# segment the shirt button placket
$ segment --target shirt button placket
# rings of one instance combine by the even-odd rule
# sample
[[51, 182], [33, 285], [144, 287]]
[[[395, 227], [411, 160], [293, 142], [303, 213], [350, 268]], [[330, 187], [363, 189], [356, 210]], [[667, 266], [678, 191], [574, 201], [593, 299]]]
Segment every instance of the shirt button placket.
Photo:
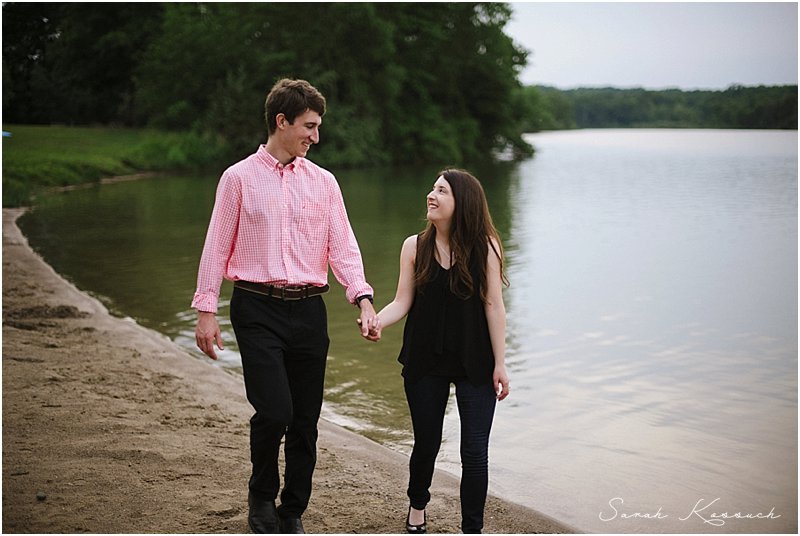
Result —
[[281, 178], [283, 207], [282, 214], [282, 235], [281, 240], [282, 248], [282, 257], [287, 280], [289, 282], [294, 281], [294, 274], [292, 273], [291, 250], [291, 217], [290, 202], [291, 198], [289, 190], [289, 186], [285, 172], [285, 168], [280, 165], [279, 170]]

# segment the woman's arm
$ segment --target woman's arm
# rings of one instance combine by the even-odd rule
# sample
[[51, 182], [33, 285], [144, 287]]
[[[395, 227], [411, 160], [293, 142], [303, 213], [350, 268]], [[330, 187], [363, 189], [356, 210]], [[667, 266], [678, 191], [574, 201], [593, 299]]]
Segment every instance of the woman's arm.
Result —
[[500, 260], [494, 251], [500, 251], [497, 243], [492, 239], [495, 248], [489, 247], [486, 273], [487, 285], [486, 302], [484, 306], [489, 329], [489, 333], [495, 361], [495, 365], [493, 377], [493, 384], [498, 395], [498, 400], [502, 400], [509, 394], [509, 381], [505, 366], [505, 351], [506, 313], [502, 293], [502, 277]]
[[417, 235], [412, 235], [405, 240], [401, 248], [400, 261], [400, 274], [394, 300], [381, 309], [377, 316], [378, 320], [378, 328], [371, 331], [367, 338], [371, 340], [379, 340], [383, 328], [387, 327], [401, 320], [409, 312], [414, 300], [414, 267], [416, 255], [416, 249]]

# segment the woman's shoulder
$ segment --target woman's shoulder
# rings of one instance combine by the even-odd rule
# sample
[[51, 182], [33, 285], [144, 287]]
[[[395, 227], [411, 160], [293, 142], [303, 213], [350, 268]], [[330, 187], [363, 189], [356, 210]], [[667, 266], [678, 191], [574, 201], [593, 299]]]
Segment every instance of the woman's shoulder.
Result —
[[504, 254], [501, 242], [497, 237], [489, 236], [486, 240], [486, 256], [482, 258], [477, 252], [478, 250], [474, 250], [470, 257], [471, 266], [475, 266], [479, 263], [484, 263], [490, 267], [499, 267], [502, 262]]
[[411, 235], [406, 238], [403, 243], [402, 248], [403, 252], [409, 251], [410, 252], [416, 252], [418, 235]]
[[409, 262], [413, 263], [416, 257], [417, 245], [417, 235], [413, 235], [406, 238], [403, 243], [401, 250], [401, 262]]

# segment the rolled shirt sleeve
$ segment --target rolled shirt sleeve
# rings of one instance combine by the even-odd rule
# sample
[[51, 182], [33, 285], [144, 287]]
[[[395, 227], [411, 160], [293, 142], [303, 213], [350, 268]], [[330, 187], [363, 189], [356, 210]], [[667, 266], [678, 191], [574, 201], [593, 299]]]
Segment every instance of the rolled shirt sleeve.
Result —
[[354, 233], [350, 224], [342, 194], [337, 182], [333, 179], [331, 183], [330, 200], [331, 204], [329, 232], [329, 261], [333, 274], [345, 288], [347, 300], [351, 303], [355, 303], [356, 298], [365, 294], [374, 295], [374, 290], [366, 281], [361, 253]]
[[191, 306], [200, 311], [216, 313], [218, 309], [219, 294], [222, 281], [227, 270], [227, 265], [232, 253], [238, 228], [239, 214], [241, 207], [241, 181], [231, 171], [226, 171], [222, 176], [218, 185], [215, 203], [207, 233], [198, 273], [197, 288]]

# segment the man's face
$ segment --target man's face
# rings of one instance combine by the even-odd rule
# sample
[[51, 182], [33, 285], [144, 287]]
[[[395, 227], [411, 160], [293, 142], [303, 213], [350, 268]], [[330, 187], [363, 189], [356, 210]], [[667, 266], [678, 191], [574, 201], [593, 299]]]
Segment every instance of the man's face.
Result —
[[292, 157], [305, 157], [312, 145], [318, 143], [320, 138], [320, 134], [319, 129], [322, 123], [322, 119], [317, 112], [309, 109], [302, 114], [296, 117], [294, 123], [290, 123], [281, 113], [277, 117], [277, 122], [282, 148]]

